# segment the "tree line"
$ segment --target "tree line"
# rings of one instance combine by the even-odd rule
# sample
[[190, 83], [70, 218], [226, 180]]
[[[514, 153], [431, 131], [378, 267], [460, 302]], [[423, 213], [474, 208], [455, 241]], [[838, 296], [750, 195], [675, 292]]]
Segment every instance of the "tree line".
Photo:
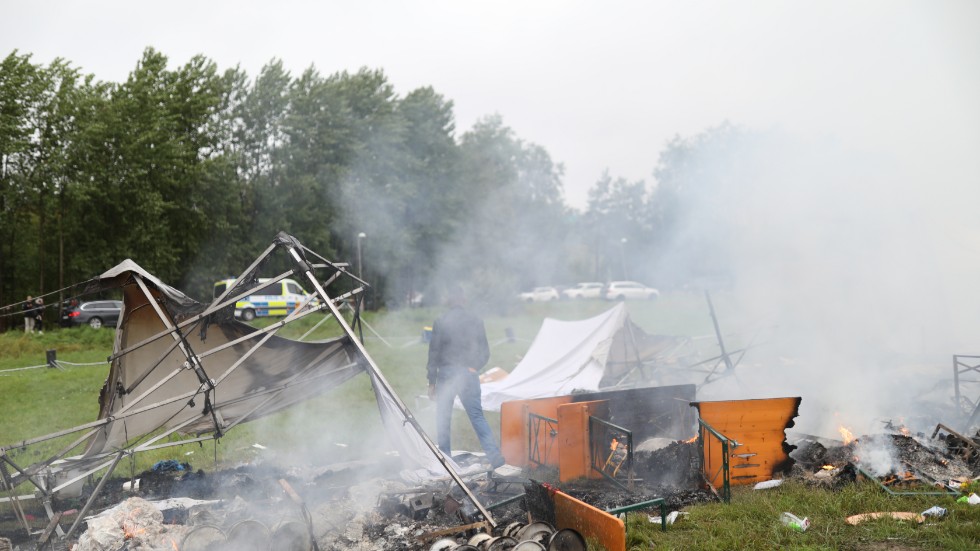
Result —
[[438, 286], [454, 280], [470, 284], [483, 299], [496, 302], [534, 285], [628, 278], [664, 285], [668, 271], [656, 261], [670, 246], [693, 182], [701, 177], [688, 162], [717, 143], [729, 143], [742, 131], [727, 124], [690, 139], [677, 138], [660, 153], [655, 172], [657, 187], [604, 175], [593, 185], [585, 212], [568, 207], [562, 193], [563, 169], [542, 146], [524, 141], [495, 114], [458, 134], [451, 101], [427, 86], [399, 95], [381, 70], [367, 69], [323, 75], [313, 66], [295, 76], [274, 59], [252, 78], [238, 67], [222, 71], [203, 55], [172, 69], [163, 53], [148, 48], [123, 83], [101, 82], [61, 58], [48, 64], [33, 63], [30, 55], [13, 51], [0, 63], [0, 304], [9, 304], [93, 277], [128, 257], [198, 300], [209, 298], [213, 281], [238, 274], [283, 229], [328, 258], [361, 264], [376, 306], [397, 306], [418, 293], [436, 294]]

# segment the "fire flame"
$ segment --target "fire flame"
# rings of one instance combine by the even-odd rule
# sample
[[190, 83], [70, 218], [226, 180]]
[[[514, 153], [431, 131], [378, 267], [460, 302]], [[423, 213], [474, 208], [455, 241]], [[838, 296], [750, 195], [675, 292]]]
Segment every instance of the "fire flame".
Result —
[[698, 436], [696, 435], [689, 439], [684, 441], [684, 443], [693, 443], [697, 440]]
[[901, 434], [909, 438], [911, 434], [909, 429], [907, 427], [903, 426], [900, 429]]
[[174, 551], [180, 551], [176, 543], [172, 538], [170, 541], [170, 542]]
[[130, 540], [145, 533], [145, 528], [133, 528], [138, 522], [137, 516], [142, 511], [139, 507], [130, 512], [124, 520], [122, 526], [124, 534], [124, 540]]
[[855, 438], [852, 432], [842, 425], [840, 425], [838, 430], [842, 436], [844, 445], [848, 445], [855, 440]]
[[618, 447], [619, 443], [617, 439], [613, 438], [610, 445], [610, 449], [611, 451], [615, 451]]
[[823, 465], [822, 468], [824, 470], [832, 470], [836, 468], [832, 465], [828, 465]]

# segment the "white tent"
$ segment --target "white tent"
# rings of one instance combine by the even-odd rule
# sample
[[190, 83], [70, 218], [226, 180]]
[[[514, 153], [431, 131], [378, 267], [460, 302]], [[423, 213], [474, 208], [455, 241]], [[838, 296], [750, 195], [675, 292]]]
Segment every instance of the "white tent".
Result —
[[603, 313], [588, 319], [577, 321], [564, 321], [547, 318], [523, 359], [505, 379], [481, 384], [483, 409], [490, 411], [499, 411], [501, 404], [506, 401], [550, 397], [570, 394], [574, 391], [594, 391], [617, 384], [636, 370], [642, 372], [658, 354], [677, 345], [680, 341], [674, 337], [649, 336], [631, 321], [624, 303], [620, 303]]

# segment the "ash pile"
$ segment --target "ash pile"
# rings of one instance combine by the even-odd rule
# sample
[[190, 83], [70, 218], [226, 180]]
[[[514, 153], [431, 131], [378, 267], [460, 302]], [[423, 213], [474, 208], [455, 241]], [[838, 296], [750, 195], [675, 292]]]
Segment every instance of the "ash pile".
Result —
[[[89, 519], [74, 551], [204, 551], [421, 550], [497, 551], [523, 544], [522, 549], [585, 549], [583, 536], [573, 528], [556, 529], [525, 496], [535, 493], [527, 487], [540, 484], [526, 473], [510, 478], [496, 477], [474, 463], [464, 477], [467, 487], [493, 515], [496, 527], [487, 521], [450, 477], [412, 484], [390, 474], [398, 472], [395, 463], [356, 463], [316, 469], [280, 469], [259, 464], [211, 473], [191, 470], [188, 465], [147, 471], [132, 479], [116, 479], [108, 485], [103, 506], [114, 506]], [[671, 509], [716, 499], [701, 483], [696, 442], [671, 442], [658, 449], [636, 452], [634, 487], [623, 489], [605, 480], [581, 480], [566, 484], [549, 481], [570, 495], [605, 511], [655, 498], [665, 498]], [[551, 472], [540, 468], [531, 475], [547, 480]]]
[[601, 479], [576, 481], [559, 486], [570, 495], [601, 509], [611, 510], [655, 499], [663, 499], [672, 511], [694, 504], [718, 501], [718, 496], [709, 490], [703, 479], [699, 451], [700, 444], [697, 440], [677, 441], [657, 438], [647, 440], [636, 449], [633, 460], [633, 477], [627, 487], [618, 486]]

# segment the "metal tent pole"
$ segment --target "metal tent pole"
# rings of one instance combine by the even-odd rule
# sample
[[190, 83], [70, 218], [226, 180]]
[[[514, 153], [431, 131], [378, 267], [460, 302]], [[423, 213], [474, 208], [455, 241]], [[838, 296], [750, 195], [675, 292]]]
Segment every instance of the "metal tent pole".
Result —
[[364, 359], [371, 374], [393, 401], [404, 416], [406, 421], [416, 432], [468, 498], [493, 527], [497, 526], [496, 522], [447, 461], [444, 455], [427, 436], [417, 421], [383, 375], [365, 348], [362, 342], [355, 337], [351, 328], [312, 272], [312, 267], [297, 250], [300, 246], [298, 241], [293, 237], [281, 232], [277, 240], [285, 246], [316, 291], [332, 311], [345, 332], [351, 339]]

